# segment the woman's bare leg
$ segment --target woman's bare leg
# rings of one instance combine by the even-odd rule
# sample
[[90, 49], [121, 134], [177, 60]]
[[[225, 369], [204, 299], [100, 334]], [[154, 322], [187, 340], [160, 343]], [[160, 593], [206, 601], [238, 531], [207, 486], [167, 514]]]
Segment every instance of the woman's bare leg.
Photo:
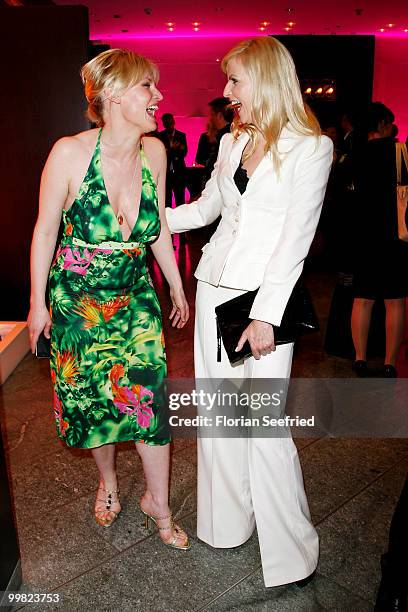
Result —
[[[142, 461], [146, 482], [146, 490], [141, 500], [141, 509], [153, 517], [169, 517], [170, 513], [169, 504], [169, 479], [170, 457], [170, 443], [162, 446], [136, 443], [136, 447]], [[165, 542], [171, 542], [177, 535], [177, 540], [176, 545], [183, 546], [187, 540], [186, 534], [181, 530], [177, 532], [173, 529], [169, 518], [158, 521], [158, 526], [165, 529], [159, 531], [161, 539]]]
[[351, 319], [351, 326], [353, 342], [356, 354], [355, 360], [366, 360], [366, 356], [368, 335], [370, 327], [371, 317], [374, 300], [371, 300], [363, 298], [355, 298], [354, 300]]
[[395, 365], [396, 358], [403, 339], [405, 319], [405, 298], [399, 299], [391, 299], [385, 300], [386, 316], [386, 347], [385, 364]]
[[[107, 503], [99, 500], [106, 500], [108, 495], [103, 489], [111, 491], [118, 491], [118, 484], [115, 463], [115, 444], [107, 444], [100, 447], [92, 449], [92, 454], [99, 470], [100, 478], [99, 489], [97, 495], [97, 499], [95, 503], [95, 509], [98, 513], [99, 517], [106, 520], [112, 517], [111, 510], [118, 513], [121, 509], [117, 494], [112, 495], [112, 503], [109, 511], [106, 507]], [[99, 512], [105, 508], [106, 512]]]

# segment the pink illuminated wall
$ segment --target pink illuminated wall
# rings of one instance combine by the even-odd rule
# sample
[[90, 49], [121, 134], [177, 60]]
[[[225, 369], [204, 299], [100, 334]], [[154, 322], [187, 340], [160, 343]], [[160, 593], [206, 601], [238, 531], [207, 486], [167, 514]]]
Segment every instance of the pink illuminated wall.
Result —
[[[219, 38], [171, 38], [167, 37], [151, 39], [124, 38], [105, 41], [113, 47], [126, 47], [150, 57], [159, 65], [161, 75], [159, 86], [164, 96], [159, 113], [159, 128], [162, 129], [160, 118], [165, 111], [175, 114], [177, 127], [187, 133], [189, 149], [187, 161], [190, 165], [194, 159], [200, 133], [205, 130], [208, 102], [215, 97], [222, 95], [225, 84], [225, 77], [220, 68], [218, 60], [243, 37], [238, 36]], [[408, 136], [408, 38], [396, 38], [388, 37], [376, 37], [376, 44], [373, 95], [373, 100], [382, 101], [394, 111], [401, 141]]]
[[[199, 136], [206, 128], [208, 108], [208, 102], [216, 97], [221, 96], [226, 83], [225, 75], [221, 71], [220, 64], [216, 60], [221, 59], [226, 52], [243, 37], [209, 38], [190, 39], [182, 38], [175, 38], [171, 39], [167, 37], [152, 39], [122, 39], [105, 41], [112, 47], [125, 47], [147, 56], [158, 64], [160, 71], [159, 88], [164, 97], [158, 113], [159, 123], [159, 129], [163, 129], [160, 118], [165, 111], [174, 114], [176, 121], [176, 128], [187, 133], [188, 147], [187, 164], [191, 166], [195, 157]], [[211, 62], [208, 60], [210, 47]]]
[[408, 135], [408, 38], [394, 38], [390, 37], [384, 38], [377, 37], [376, 42], [373, 96], [373, 100], [382, 102], [391, 108], [396, 117], [396, 123], [399, 128], [399, 140], [404, 142]]

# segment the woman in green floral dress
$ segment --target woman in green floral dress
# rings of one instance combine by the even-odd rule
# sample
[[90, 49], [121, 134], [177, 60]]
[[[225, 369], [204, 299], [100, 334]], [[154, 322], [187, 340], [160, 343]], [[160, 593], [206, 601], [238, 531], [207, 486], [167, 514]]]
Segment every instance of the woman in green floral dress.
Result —
[[[170, 316], [173, 326], [180, 328], [187, 322], [189, 314], [164, 213], [164, 194], [166, 159], [163, 145], [156, 139], [142, 136], [157, 127], [154, 115], [162, 96], [156, 87], [158, 70], [149, 60], [128, 51], [114, 49], [102, 53], [83, 67], [82, 72], [90, 119], [101, 127], [57, 141], [51, 152], [42, 175], [39, 213], [32, 244], [32, 287], [29, 326], [31, 347], [34, 351], [39, 334], [51, 335], [51, 375], [54, 386], [54, 409], [58, 435], [70, 447], [91, 448], [100, 473], [100, 482], [95, 505], [95, 518], [100, 525], [109, 527], [121, 510], [115, 467], [115, 442], [134, 440], [142, 460], [147, 487], [140, 504], [142, 512], [156, 523], [163, 542], [183, 551], [190, 547], [187, 536], [173, 521], [168, 505], [169, 435], [164, 386], [166, 363], [160, 307], [146, 267], [146, 250], [148, 243], [169, 284], [173, 306]], [[62, 216], [64, 229], [62, 239], [52, 260]], [[50, 313], [45, 306], [45, 291], [49, 273]]]

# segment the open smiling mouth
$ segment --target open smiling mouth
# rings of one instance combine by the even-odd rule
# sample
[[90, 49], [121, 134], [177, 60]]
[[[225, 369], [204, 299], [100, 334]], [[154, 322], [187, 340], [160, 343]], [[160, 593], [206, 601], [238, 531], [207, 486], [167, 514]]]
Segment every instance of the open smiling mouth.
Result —
[[151, 105], [147, 107], [146, 111], [148, 115], [154, 118], [155, 117], [155, 113], [158, 109], [158, 106], [156, 105]]
[[240, 101], [236, 99], [234, 99], [228, 104], [228, 108], [239, 111], [242, 105]]

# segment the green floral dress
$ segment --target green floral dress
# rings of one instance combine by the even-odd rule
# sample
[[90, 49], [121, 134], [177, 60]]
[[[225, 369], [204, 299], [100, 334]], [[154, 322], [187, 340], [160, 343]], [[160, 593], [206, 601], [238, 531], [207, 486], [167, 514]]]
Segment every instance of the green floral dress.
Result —
[[132, 440], [152, 445], [163, 445], [170, 441], [164, 389], [166, 363], [160, 306], [146, 266], [146, 245], [159, 237], [160, 223], [156, 187], [142, 147], [142, 191], [138, 218], [128, 240], [123, 242], [120, 226], [108, 199], [101, 168], [100, 131], [93, 156], [77, 197], [68, 211], [63, 212], [64, 233], [50, 271], [49, 284], [52, 325], [51, 346], [51, 374], [54, 385], [54, 410], [59, 437], [72, 447], [93, 448], [109, 443]]

